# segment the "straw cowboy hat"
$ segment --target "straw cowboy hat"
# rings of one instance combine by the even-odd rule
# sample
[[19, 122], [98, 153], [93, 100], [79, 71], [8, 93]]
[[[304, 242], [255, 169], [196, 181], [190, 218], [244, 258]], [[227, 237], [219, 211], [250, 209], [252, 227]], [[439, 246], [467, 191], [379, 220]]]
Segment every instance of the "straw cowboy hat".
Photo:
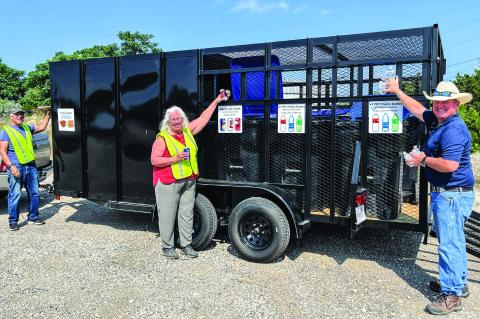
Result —
[[455, 84], [451, 82], [447, 82], [442, 81], [438, 85], [432, 96], [429, 96], [424, 90], [423, 93], [427, 99], [435, 101], [443, 101], [455, 99], [459, 101], [459, 105], [467, 103], [471, 101], [473, 97], [471, 93], [460, 93], [459, 90]]

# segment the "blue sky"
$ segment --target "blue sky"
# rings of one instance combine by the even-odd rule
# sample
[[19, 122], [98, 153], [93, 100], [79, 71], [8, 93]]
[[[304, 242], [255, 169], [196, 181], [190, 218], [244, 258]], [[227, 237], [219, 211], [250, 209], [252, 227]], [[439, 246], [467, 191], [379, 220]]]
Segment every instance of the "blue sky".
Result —
[[8, 1], [2, 0], [0, 8], [0, 59], [15, 68], [31, 72], [35, 65], [53, 56], [56, 51], [68, 52], [98, 44], [106, 44], [117, 42], [117, 31], [136, 31], [153, 34], [162, 49], [169, 51], [254, 43], [369, 32], [429, 26], [438, 23], [443, 41], [447, 65], [446, 79], [452, 79], [457, 72], [467, 73], [480, 66], [480, 0], [447, 1], [439, 0], [366, 1], [260, 0], [187, 0], [183, 1], [139, 0], [85, 0], [73, 2], [54, 0], [36, 0]]

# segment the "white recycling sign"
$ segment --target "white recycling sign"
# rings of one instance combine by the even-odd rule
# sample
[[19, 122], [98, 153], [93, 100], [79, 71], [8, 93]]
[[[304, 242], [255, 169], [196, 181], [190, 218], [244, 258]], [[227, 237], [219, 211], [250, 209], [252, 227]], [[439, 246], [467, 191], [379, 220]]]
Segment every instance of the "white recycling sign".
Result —
[[401, 134], [403, 131], [403, 104], [399, 101], [369, 101], [369, 133], [374, 134]]
[[298, 134], [305, 133], [305, 104], [279, 104], [278, 107], [277, 123], [278, 125], [278, 133], [288, 133], [292, 134], [296, 133]]

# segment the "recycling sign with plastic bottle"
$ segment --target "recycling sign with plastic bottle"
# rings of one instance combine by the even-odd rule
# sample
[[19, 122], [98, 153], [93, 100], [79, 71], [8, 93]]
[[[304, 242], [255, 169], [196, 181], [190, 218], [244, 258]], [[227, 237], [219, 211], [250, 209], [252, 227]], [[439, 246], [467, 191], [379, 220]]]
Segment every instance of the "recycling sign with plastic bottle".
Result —
[[278, 111], [277, 120], [278, 128], [277, 132], [279, 133], [294, 134], [305, 133], [305, 104], [278, 104]]
[[403, 104], [399, 101], [369, 101], [369, 133], [376, 134], [401, 134], [403, 131]]

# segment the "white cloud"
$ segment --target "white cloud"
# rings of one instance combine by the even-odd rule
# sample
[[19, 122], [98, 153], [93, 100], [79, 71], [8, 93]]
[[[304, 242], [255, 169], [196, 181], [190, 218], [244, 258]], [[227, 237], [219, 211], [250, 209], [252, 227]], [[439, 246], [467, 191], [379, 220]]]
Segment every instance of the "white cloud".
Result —
[[230, 12], [235, 12], [246, 11], [252, 14], [261, 14], [272, 10], [276, 10], [280, 9], [281, 10], [288, 11], [290, 7], [288, 3], [282, 0], [275, 2], [268, 3], [264, 4], [260, 4], [257, 0], [246, 0], [242, 1], [239, 1], [236, 6], [231, 9]]
[[293, 12], [294, 14], [295, 12], [295, 14], [300, 12], [306, 9], [307, 7], [308, 9], [308, 5], [304, 3], [294, 9]]
[[320, 15], [323, 16], [325, 16], [333, 12], [331, 11], [333, 10], [327, 9], [323, 9], [320, 11]]

